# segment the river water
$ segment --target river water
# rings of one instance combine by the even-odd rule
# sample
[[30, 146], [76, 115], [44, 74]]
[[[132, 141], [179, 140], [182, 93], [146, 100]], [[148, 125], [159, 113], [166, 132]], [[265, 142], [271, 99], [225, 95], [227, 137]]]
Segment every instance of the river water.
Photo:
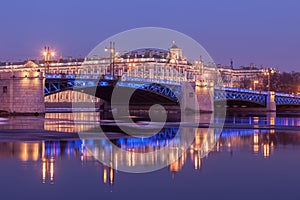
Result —
[[[149, 136], [142, 131], [145, 137], [131, 137], [115, 127], [111, 120], [102, 119], [99, 113], [49, 113], [41, 117], [22, 117], [0, 118], [0, 183], [1, 199], [171, 199], [300, 199], [299, 187], [300, 173], [300, 117], [292, 114], [260, 114], [228, 115], [221, 133], [205, 127], [205, 122], [197, 128], [192, 123], [186, 124], [184, 128], [180, 131], [195, 137], [188, 149], [171, 164], [158, 170], [145, 173], [129, 173], [121, 171], [122, 166], [131, 169], [139, 165], [150, 166], [155, 166], [165, 159], [160, 156], [147, 157], [139, 156], [140, 152], [154, 151], [165, 146], [173, 140], [173, 149], [180, 150], [181, 138], [175, 137], [179, 128], [177, 123], [173, 122], [166, 125], [158, 134]], [[79, 139], [77, 132], [86, 133], [100, 124], [109, 139], [97, 138], [97, 146], [91, 146], [91, 138]], [[103, 164], [97, 160], [98, 156], [111, 158], [111, 163]], [[120, 154], [111, 147], [112, 144], [127, 151]], [[131, 119], [139, 119], [144, 123], [143, 119], [133, 115]]]

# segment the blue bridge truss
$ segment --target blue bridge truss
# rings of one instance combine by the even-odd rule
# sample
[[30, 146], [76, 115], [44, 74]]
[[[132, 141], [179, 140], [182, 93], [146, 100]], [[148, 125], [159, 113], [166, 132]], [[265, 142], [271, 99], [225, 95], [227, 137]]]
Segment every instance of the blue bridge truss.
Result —
[[[45, 91], [45, 96], [60, 92], [62, 91], [92, 87], [104, 87], [115, 86], [131, 88], [150, 92], [161, 96], [170, 100], [174, 102], [178, 102], [181, 92], [181, 86], [179, 85], [166, 84], [150, 83], [146, 83], [134, 81], [121, 81], [110, 76], [100, 76], [72, 75], [46, 75], [46, 79], [44, 91]], [[215, 101], [220, 101], [224, 100], [229, 101], [244, 102], [248, 102], [260, 105], [261, 106], [266, 106], [267, 100], [268, 92], [251, 90], [239, 88], [221, 87], [215, 87], [214, 93], [214, 97]], [[300, 96], [280, 93], [275, 93], [275, 99], [276, 105], [300, 105]]]
[[227, 88], [222, 88], [216, 87], [215, 90], [215, 101], [221, 100], [234, 101], [245, 101], [257, 104], [264, 106], [266, 106], [266, 102], [267, 94], [266, 92], [260, 92], [251, 90], [236, 88], [231, 88], [225, 87]]
[[300, 105], [300, 98], [296, 96], [287, 94], [283, 94], [279, 93], [275, 96], [275, 99], [276, 105]]

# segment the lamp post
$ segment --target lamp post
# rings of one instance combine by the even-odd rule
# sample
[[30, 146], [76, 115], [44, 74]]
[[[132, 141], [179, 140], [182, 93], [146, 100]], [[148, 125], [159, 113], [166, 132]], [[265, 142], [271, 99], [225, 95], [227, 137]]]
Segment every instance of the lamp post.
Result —
[[256, 84], [260, 83], [259, 82], [258, 80], [254, 80], [253, 84], [255, 85], [253, 87], [255, 91], [256, 89]]
[[111, 74], [114, 78], [114, 67], [115, 51], [115, 43], [111, 41], [110, 44], [110, 48], [108, 49], [109, 48], [105, 48], [105, 51], [109, 51], [110, 55], [110, 76]]
[[274, 71], [273, 69], [269, 69], [269, 67], [265, 73], [264, 71], [264, 75], [266, 75], [268, 80], [267, 89], [267, 91], [270, 91], [270, 83], [271, 85], [270, 81], [270, 77], [272, 73], [273, 75]]
[[55, 51], [51, 51], [50, 48], [51, 47], [45, 47], [43, 51], [44, 62], [45, 72], [45, 73], [49, 73], [50, 61], [51, 63], [52, 59], [55, 55]]

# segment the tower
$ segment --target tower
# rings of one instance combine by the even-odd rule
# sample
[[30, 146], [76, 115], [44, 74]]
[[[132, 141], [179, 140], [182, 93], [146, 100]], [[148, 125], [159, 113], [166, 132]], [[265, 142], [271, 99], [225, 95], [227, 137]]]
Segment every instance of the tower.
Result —
[[169, 49], [171, 55], [171, 59], [178, 60], [176, 59], [181, 59], [182, 57], [182, 49], [177, 46], [175, 40], [174, 42], [173, 40], [172, 45]]

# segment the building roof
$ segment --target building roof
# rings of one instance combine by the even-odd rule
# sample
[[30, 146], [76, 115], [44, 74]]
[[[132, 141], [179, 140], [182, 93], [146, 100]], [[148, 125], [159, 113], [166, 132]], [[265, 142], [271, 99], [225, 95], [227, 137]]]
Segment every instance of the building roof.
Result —
[[[0, 62], [0, 66], [4, 66], [17, 65], [25, 65], [23, 66], [28, 65], [39, 64], [43, 64], [44, 62], [44, 60], [24, 60], [26, 61], [10, 62]], [[65, 59], [53, 60], [53, 62], [57, 63], [61, 63], [78, 62], [83, 62], [84, 60], [84, 58], [68, 58], [70, 59]]]
[[121, 57], [125, 59], [130, 58], [153, 58], [168, 59], [169, 57], [169, 51], [161, 49], [155, 48], [141, 48], [143, 49], [139, 49], [133, 50], [122, 55]]

